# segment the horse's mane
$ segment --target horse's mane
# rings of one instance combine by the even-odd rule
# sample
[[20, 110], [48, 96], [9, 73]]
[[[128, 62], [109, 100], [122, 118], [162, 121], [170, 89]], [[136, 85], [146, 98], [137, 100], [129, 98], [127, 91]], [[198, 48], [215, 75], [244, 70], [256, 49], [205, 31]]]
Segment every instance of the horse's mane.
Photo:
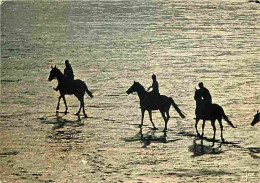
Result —
[[137, 85], [145, 91], [146, 91], [144, 87], [145, 86], [142, 86], [139, 82], [135, 82], [136, 86]]
[[199, 99], [201, 94], [200, 95], [199, 90], [196, 90], [195, 93], [194, 97], [196, 101], [196, 98]]
[[60, 70], [60, 68], [59, 70], [57, 67], [53, 69], [57, 69], [55, 70], [59, 73], [58, 74], [64, 75], [63, 74]]

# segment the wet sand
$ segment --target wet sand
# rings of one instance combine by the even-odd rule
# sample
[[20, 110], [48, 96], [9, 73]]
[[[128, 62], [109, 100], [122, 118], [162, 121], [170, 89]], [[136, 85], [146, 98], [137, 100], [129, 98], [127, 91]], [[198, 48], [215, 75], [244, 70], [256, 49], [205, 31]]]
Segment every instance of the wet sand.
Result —
[[[260, 87], [259, 83], [260, 67], [260, 34], [259, 5], [242, 1], [200, 1], [165, 2], [155, 1], [150, 2], [130, 1], [106, 1], [90, 2], [86, 1], [68, 2], [59, 1], [55, 2], [4, 2], [1, 6], [1, 65], [0, 148], [0, 182], [260, 182], [260, 162], [259, 123], [251, 128], [250, 123], [260, 104]], [[164, 123], [159, 111], [153, 112], [153, 119], [159, 130], [153, 130], [147, 112], [145, 116], [144, 128], [140, 129], [141, 114], [137, 95], [127, 95], [126, 90], [132, 85], [134, 80], [144, 85], [146, 89], [152, 84], [151, 76], [154, 72], [157, 76], [160, 86], [160, 93], [172, 97], [179, 106], [188, 116], [184, 119], [180, 118], [173, 108], [170, 111], [171, 118], [169, 122], [167, 134], [163, 132]], [[220, 133], [218, 124], [215, 147], [211, 148], [213, 132], [210, 123], [206, 123], [204, 140], [197, 139], [194, 127], [195, 108], [194, 93], [196, 85], [202, 81], [211, 92], [214, 103], [220, 104], [237, 128], [231, 128], [223, 120], [226, 143], [220, 143]], [[94, 98], [85, 97], [86, 112], [90, 117], [79, 120], [75, 114], [80, 104], [74, 96], [66, 96], [69, 112], [66, 116], [63, 112], [65, 109], [62, 101], [60, 113], [55, 112], [59, 94], [52, 89], [57, 86], [57, 81], [47, 82], [51, 65], [57, 65], [63, 72], [65, 59], [69, 59], [75, 73], [75, 77], [86, 82], [89, 88], [93, 92]]]

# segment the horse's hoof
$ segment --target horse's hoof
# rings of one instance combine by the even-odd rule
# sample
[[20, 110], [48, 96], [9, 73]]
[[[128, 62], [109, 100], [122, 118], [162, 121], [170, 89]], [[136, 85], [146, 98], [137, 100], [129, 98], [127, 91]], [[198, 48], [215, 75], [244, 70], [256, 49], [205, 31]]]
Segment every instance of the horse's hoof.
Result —
[[139, 128], [142, 128], [142, 125], [138, 125]]
[[163, 132], [167, 132], [167, 129], [164, 129]]
[[64, 113], [66, 116], [68, 112], [66, 111]]
[[89, 117], [85, 114], [84, 113], [84, 118], [88, 118]]
[[223, 143], [225, 143], [225, 139], [223, 137], [222, 142]]
[[153, 130], [158, 130], [158, 128], [154, 127], [153, 126]]

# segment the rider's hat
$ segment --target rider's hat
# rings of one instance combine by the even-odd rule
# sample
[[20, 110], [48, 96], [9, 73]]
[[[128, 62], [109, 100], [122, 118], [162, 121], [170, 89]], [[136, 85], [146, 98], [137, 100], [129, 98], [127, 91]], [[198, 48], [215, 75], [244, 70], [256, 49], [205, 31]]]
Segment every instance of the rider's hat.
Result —
[[156, 75], [154, 73], [152, 76], [152, 79], [156, 79]]

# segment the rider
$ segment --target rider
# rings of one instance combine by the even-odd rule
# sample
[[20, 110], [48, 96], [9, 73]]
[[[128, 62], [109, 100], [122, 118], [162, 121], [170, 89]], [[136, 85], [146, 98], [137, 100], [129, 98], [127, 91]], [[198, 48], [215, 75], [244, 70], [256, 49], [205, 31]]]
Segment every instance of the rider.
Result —
[[156, 79], [156, 75], [154, 74], [152, 75], [152, 79], [153, 81], [152, 86], [149, 87], [147, 91], [149, 91], [152, 87], [153, 89], [151, 93], [153, 96], [157, 96], [160, 95], [159, 90], [159, 85]]
[[201, 94], [201, 96], [205, 102], [205, 104], [212, 104], [212, 98], [210, 93], [208, 89], [204, 87], [203, 82], [200, 82], [199, 84], [199, 88], [201, 88], [197, 91]]
[[[149, 91], [152, 87], [153, 91], [152, 89], [151, 94], [150, 96], [152, 97], [153, 101], [158, 99], [160, 95], [159, 90], [159, 85], [156, 79], [156, 75], [154, 73], [152, 76], [153, 81], [152, 86], [151, 86], [146, 90]], [[141, 107], [146, 108], [146, 105], [150, 105], [147, 103], [150, 103], [151, 101], [149, 102], [148, 97], [147, 97], [143, 100], [142, 105], [143, 106]]]
[[[74, 75], [73, 70], [68, 60], [65, 61], [65, 66], [66, 66], [64, 70], [64, 76], [67, 80], [69, 82], [74, 80]], [[52, 88], [57, 91], [58, 91], [60, 87], [58, 83], [58, 85], [56, 88]]]
[[65, 66], [66, 66], [64, 70], [64, 75], [68, 80], [72, 80], [73, 82], [74, 78], [74, 75], [73, 70], [68, 60], [65, 61]]

